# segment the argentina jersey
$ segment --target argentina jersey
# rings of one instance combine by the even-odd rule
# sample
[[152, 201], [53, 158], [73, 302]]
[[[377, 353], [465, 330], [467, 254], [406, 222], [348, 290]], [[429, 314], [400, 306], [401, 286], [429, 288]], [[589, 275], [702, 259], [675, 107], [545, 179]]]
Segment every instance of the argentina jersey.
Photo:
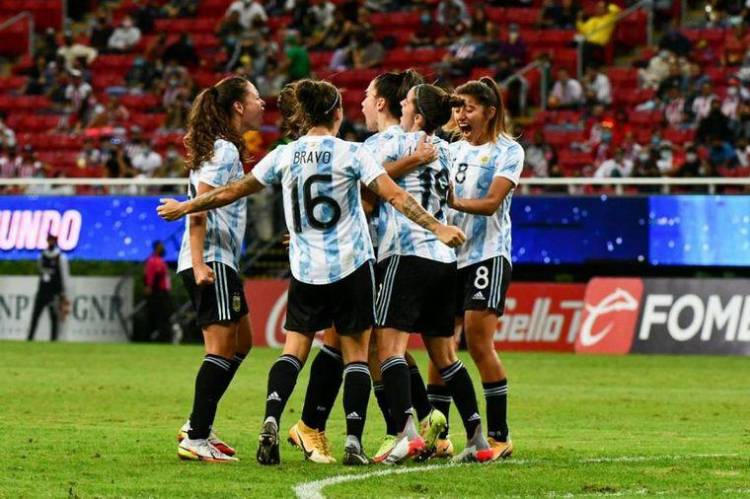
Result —
[[[206, 211], [206, 231], [203, 250], [203, 262], [220, 262], [238, 271], [243, 237], [245, 232], [247, 211], [247, 199], [243, 198], [223, 207]], [[188, 191], [188, 195], [191, 199], [196, 197], [199, 183], [203, 183], [217, 188], [243, 178], [244, 172], [236, 146], [230, 142], [222, 139], [217, 139], [214, 144], [214, 154], [210, 161], [204, 162], [199, 169], [190, 171]], [[189, 231], [189, 217], [187, 217], [178, 262], [178, 272], [192, 268], [192, 264]]]
[[366, 219], [360, 198], [360, 182], [367, 185], [385, 172], [368, 151], [359, 143], [348, 142], [331, 136], [304, 136], [294, 142], [274, 149], [251, 172], [263, 185], [278, 184], [282, 186], [285, 217], [290, 237], [289, 257], [292, 274], [299, 281], [310, 284], [329, 284], [340, 280], [374, 257]]
[[[364, 145], [369, 151], [380, 165], [398, 160], [402, 157], [399, 152], [404, 149], [405, 133], [399, 125], [392, 125], [385, 130], [374, 134], [365, 140]], [[377, 235], [381, 232], [380, 225], [385, 223], [380, 216], [383, 209], [383, 205], [382, 201], [378, 200], [370, 216], [369, 225], [370, 234], [373, 245], [377, 248], [380, 243]]]
[[[455, 250], [440, 242], [432, 232], [416, 224], [390, 205], [384, 204], [381, 208], [381, 214], [377, 237], [380, 242], [379, 247], [378, 262], [394, 255], [410, 255], [444, 263], [456, 262]], [[447, 196], [450, 179], [451, 153], [448, 143], [436, 136], [432, 136], [431, 140], [438, 152], [437, 160], [419, 167], [394, 181], [416, 199], [422, 207], [442, 223], [446, 223], [447, 213]], [[413, 153], [424, 136], [423, 132], [401, 134], [398, 141], [399, 147], [397, 151], [398, 157], [403, 157]]]
[[[490, 142], [481, 146], [474, 146], [463, 140], [450, 145], [453, 157], [451, 178], [455, 189], [455, 196], [459, 198], [477, 199], [486, 197], [495, 177], [504, 177], [511, 181], [514, 186], [518, 185], [524, 162], [524, 150], [515, 140], [502, 136], [494, 143]], [[463, 230], [467, 237], [467, 242], [456, 249], [459, 269], [501, 255], [511, 262], [511, 227], [510, 210], [513, 191], [511, 190], [493, 215], [489, 216], [475, 215], [451, 210], [450, 222]]]

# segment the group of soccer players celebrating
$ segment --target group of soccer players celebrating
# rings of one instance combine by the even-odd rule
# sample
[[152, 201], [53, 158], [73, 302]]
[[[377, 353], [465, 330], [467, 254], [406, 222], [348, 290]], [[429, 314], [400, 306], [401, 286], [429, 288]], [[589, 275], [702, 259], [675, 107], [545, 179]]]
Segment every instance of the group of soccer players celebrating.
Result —
[[[286, 86], [278, 98], [285, 130], [293, 141], [272, 150], [245, 176], [241, 164], [248, 159], [242, 133], [260, 126], [264, 105], [254, 86], [244, 78], [230, 77], [203, 91], [192, 106], [186, 139], [191, 171], [188, 201], [163, 200], [157, 212], [170, 221], [189, 214], [177, 268], [189, 292], [204, 336], [206, 353], [196, 378], [193, 411], [179, 434], [178, 454], [182, 459], [220, 462], [236, 460], [234, 449], [217, 437], [212, 428], [218, 403], [251, 346], [251, 333], [238, 268], [247, 197], [273, 184], [281, 186], [289, 238], [290, 280], [283, 352], [270, 369], [264, 418], [256, 457], [261, 464], [279, 464], [280, 418], [309, 354], [315, 334], [324, 330], [323, 345], [313, 360], [301, 419], [289, 429], [289, 439], [313, 463], [336, 463], [324, 429], [342, 384], [346, 431], [343, 465], [396, 464], [414, 458], [452, 457], [454, 462], [487, 462], [510, 456], [513, 450], [507, 423], [507, 376], [494, 348], [493, 338], [510, 279], [510, 202], [523, 166], [523, 149], [510, 137], [500, 91], [492, 78], [469, 81], [451, 93], [425, 82], [417, 72], [411, 71], [381, 73], [368, 85], [362, 107], [368, 129], [375, 133], [362, 144], [336, 138], [344, 116], [340, 91], [326, 81], [301, 80]], [[372, 387], [388, 432], [372, 459], [365, 452], [362, 439]], [[486, 404], [485, 431], [471, 377], [455, 353], [461, 331], [482, 380]], [[430, 359], [427, 386], [407, 347], [410, 334], [421, 334]], [[450, 403], [455, 403], [466, 431], [466, 446], [457, 454], [447, 433]], [[451, 130], [456, 140], [450, 144], [435, 134], [442, 129]]]

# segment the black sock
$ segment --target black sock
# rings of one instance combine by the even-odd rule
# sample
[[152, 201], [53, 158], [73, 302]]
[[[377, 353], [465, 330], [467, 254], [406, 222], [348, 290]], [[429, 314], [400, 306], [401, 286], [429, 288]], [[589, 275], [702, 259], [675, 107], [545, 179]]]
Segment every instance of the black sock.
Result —
[[275, 419], [276, 423], [280, 425], [280, 418], [286, 404], [294, 388], [299, 373], [302, 368], [302, 362], [294, 356], [286, 354], [279, 357], [272, 367], [269, 373], [265, 414], [264, 419], [271, 417]]
[[239, 368], [246, 356], [246, 354], [237, 353], [230, 361], [230, 367], [225, 378], [219, 396], [219, 400], [223, 396], [226, 390], [231, 383], [235, 374]]
[[488, 436], [498, 441], [507, 442], [509, 432], [507, 421], [507, 401], [508, 387], [507, 378], [501, 381], [488, 383], [483, 383], [484, 392], [486, 403]]
[[450, 392], [460, 414], [469, 440], [473, 436], [474, 431], [481, 421], [478, 411], [478, 406], [476, 396], [472, 382], [467, 370], [460, 360], [451, 365], [439, 371]]
[[364, 427], [371, 386], [371, 379], [367, 362], [353, 362], [346, 365], [344, 369], [344, 386], [343, 403], [346, 416], [346, 428], [347, 434], [355, 437], [361, 442], [362, 435]]
[[400, 356], [392, 356], [382, 362], [380, 367], [382, 379], [389, 405], [388, 405], [397, 432], [401, 432], [405, 428], [406, 422], [412, 408], [409, 367], [404, 357]]
[[386, 431], [388, 435], [396, 435], [398, 431], [391, 416], [385, 388], [382, 382], [373, 383], [373, 390], [379, 407], [383, 416], [386, 426]]
[[428, 398], [432, 406], [444, 414], [446, 419], [446, 429], [440, 434], [438, 438], [443, 439], [447, 438], [449, 431], [449, 419], [450, 407], [452, 399], [450, 390], [445, 385], [434, 385], [430, 384], [427, 387]]
[[207, 438], [214, 420], [221, 390], [223, 390], [226, 376], [231, 367], [231, 361], [218, 355], [206, 354], [196, 377], [193, 409], [190, 418], [190, 427], [188, 434], [190, 439], [203, 439]]
[[311, 364], [310, 373], [301, 420], [309, 427], [324, 431], [328, 417], [334, 404], [343, 379], [343, 363], [341, 352], [331, 347], [323, 345]]
[[420, 421], [427, 417], [432, 409], [425, 386], [424, 381], [417, 366], [410, 366], [410, 379], [411, 399], [419, 421]]

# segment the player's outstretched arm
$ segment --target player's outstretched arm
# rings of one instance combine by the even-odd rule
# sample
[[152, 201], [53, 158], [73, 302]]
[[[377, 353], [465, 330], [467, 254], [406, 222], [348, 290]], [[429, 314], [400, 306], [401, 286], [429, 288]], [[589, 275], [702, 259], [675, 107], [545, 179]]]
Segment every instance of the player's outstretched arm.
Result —
[[415, 223], [434, 233], [440, 241], [451, 247], [457, 247], [465, 242], [466, 236], [458, 227], [442, 224], [422, 207], [413, 197], [400, 187], [387, 175], [380, 175], [368, 184], [368, 188], [383, 199], [391, 204], [399, 211]]
[[247, 174], [240, 180], [212, 190], [197, 197], [183, 202], [180, 202], [173, 199], [160, 199], [161, 204], [157, 209], [159, 216], [167, 220], [176, 220], [188, 214], [198, 212], [205, 211], [227, 205], [241, 198], [255, 193], [261, 191], [264, 187], [251, 172]]
[[455, 210], [472, 214], [479, 215], [490, 216], [494, 214], [512, 189], [514, 188], [514, 184], [508, 179], [504, 177], [495, 177], [486, 196], [478, 199], [456, 198], [452, 186], [449, 192], [448, 201], [449, 206]]

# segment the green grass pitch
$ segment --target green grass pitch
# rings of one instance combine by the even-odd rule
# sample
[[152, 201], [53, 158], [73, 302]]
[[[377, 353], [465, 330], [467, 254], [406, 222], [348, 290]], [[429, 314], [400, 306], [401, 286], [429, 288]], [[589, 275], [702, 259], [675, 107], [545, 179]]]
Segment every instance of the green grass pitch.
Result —
[[[303, 462], [301, 453], [284, 444], [281, 466], [268, 468], [255, 463], [256, 440], [264, 405], [267, 372], [279, 351], [258, 348], [251, 353], [221, 404], [215, 426], [222, 437], [237, 447], [241, 462], [225, 466], [177, 460], [175, 434], [189, 412], [195, 372], [203, 353], [198, 346], [139, 345], [93, 345], [2, 342], [0, 346], [0, 497], [294, 497], [296, 485], [340, 475], [385, 471], [385, 475], [329, 485], [321, 490], [326, 497], [596, 496], [746, 496], [750, 494], [750, 358], [659, 356], [592, 357], [549, 354], [503, 354], [510, 376], [510, 421], [517, 452], [510, 460], [496, 464], [414, 469], [422, 465], [400, 466], [398, 474], [383, 466], [352, 469], [340, 465], [322, 466]], [[366, 448], [373, 453], [384, 429], [376, 404], [372, 398], [365, 437]], [[305, 368], [282, 421], [283, 432], [299, 417], [307, 376]], [[344, 423], [340, 396], [328, 430], [339, 459], [342, 451]], [[463, 446], [461, 424], [454, 407], [452, 415], [454, 441]]]

